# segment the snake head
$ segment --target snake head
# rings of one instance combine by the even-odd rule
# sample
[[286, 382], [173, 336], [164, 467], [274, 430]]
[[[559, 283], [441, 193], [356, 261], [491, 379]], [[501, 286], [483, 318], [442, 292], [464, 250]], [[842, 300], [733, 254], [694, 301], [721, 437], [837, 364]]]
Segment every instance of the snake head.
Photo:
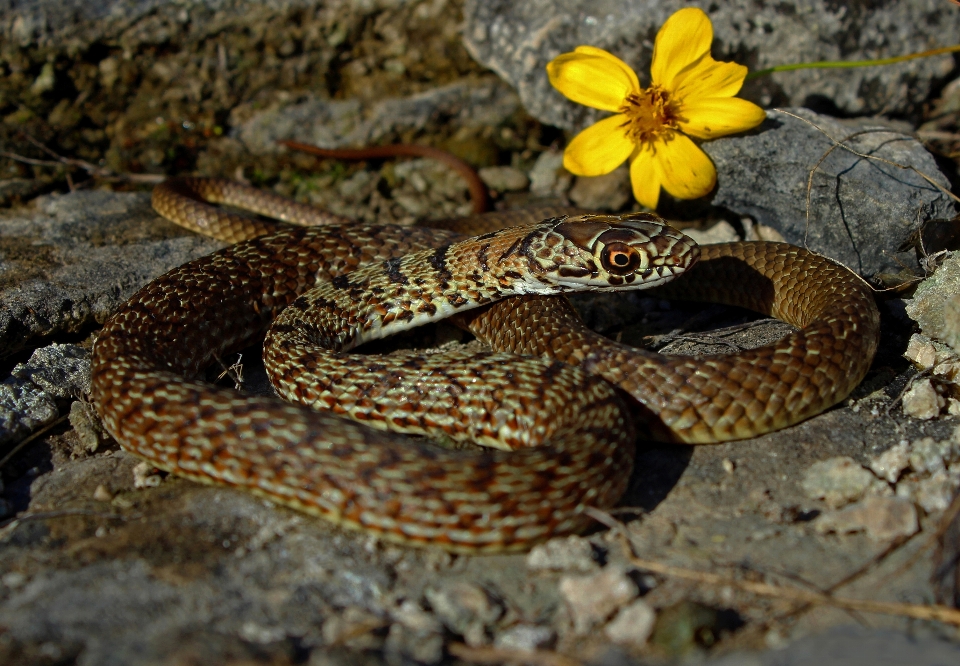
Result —
[[690, 238], [665, 224], [661, 218], [651, 213], [635, 213], [621, 216], [605, 215], [580, 215], [552, 220], [539, 241], [531, 244], [527, 254], [534, 263], [541, 280], [552, 282], [563, 290], [622, 290], [654, 287], [668, 282], [695, 264], [699, 257], [699, 246]]

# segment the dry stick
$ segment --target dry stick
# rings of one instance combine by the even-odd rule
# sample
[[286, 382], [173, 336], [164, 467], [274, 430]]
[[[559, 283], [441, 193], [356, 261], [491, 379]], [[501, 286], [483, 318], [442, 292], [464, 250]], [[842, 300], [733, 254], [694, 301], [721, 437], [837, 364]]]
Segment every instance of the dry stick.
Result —
[[805, 247], [810, 221], [810, 214], [812, 181], [815, 174], [825, 159], [838, 147], [862, 159], [873, 160], [904, 170], [911, 170], [946, 195], [960, 203], [960, 198], [938, 183], [924, 172], [910, 165], [904, 165], [879, 157], [861, 153], [848, 146], [843, 142], [862, 134], [880, 132], [897, 133], [892, 130], [879, 128], [875, 129], [859, 131], [841, 140], [835, 139], [814, 122], [785, 110], [777, 108], [775, 111], [799, 120], [815, 128], [831, 141], [834, 145], [825, 153], [809, 173], [806, 196], [806, 223], [804, 241]]
[[590, 516], [615, 530], [623, 545], [629, 561], [638, 568], [666, 576], [710, 585], [735, 587], [751, 594], [809, 604], [819, 604], [849, 610], [907, 617], [924, 620], [934, 620], [960, 627], [960, 610], [940, 605], [926, 605], [853, 599], [833, 596], [824, 593], [737, 579], [727, 576], [669, 565], [637, 557], [624, 526], [607, 513], [589, 507], [587, 511]]
[[527, 650], [491, 647], [471, 647], [461, 643], [453, 643], [448, 646], [448, 651], [452, 656], [472, 663], [487, 664], [520, 663], [535, 666], [582, 666], [583, 662], [552, 651], [536, 650]]

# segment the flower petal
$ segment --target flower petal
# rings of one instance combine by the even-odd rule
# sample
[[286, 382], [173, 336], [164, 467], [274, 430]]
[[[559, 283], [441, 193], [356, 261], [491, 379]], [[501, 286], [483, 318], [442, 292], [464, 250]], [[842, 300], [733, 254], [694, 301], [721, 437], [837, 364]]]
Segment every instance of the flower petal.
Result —
[[636, 73], [623, 61], [602, 49], [580, 46], [573, 52], [563, 54], [553, 59], [546, 67], [550, 83], [562, 94], [572, 101], [591, 107], [609, 111], [619, 111], [627, 94], [640, 90]]
[[656, 37], [651, 67], [652, 83], [672, 90], [674, 76], [709, 52], [713, 38], [712, 22], [702, 10], [693, 7], [681, 9], [670, 16], [660, 29]]
[[647, 209], [656, 210], [659, 200], [661, 185], [656, 162], [656, 157], [650, 145], [644, 145], [631, 160], [630, 169], [631, 182], [634, 196], [637, 201]]
[[765, 111], [760, 107], [748, 101], [734, 97], [696, 99], [681, 106], [679, 112], [680, 119], [679, 129], [688, 135], [703, 139], [710, 139], [750, 129], [761, 123], [765, 118]]
[[655, 142], [656, 162], [659, 177], [664, 189], [676, 198], [689, 199], [701, 197], [710, 192], [716, 181], [716, 170], [710, 159], [691, 139], [679, 132], [673, 132]]
[[617, 114], [598, 122], [582, 131], [569, 143], [564, 153], [564, 167], [573, 174], [584, 176], [595, 176], [607, 174], [614, 170], [628, 158], [635, 147], [633, 142], [628, 138], [622, 126], [626, 121], [624, 114]]
[[694, 66], [678, 74], [674, 81], [673, 94], [680, 100], [692, 99], [698, 97], [731, 97], [738, 93], [748, 72], [748, 68], [733, 62], [718, 62], [708, 55]]

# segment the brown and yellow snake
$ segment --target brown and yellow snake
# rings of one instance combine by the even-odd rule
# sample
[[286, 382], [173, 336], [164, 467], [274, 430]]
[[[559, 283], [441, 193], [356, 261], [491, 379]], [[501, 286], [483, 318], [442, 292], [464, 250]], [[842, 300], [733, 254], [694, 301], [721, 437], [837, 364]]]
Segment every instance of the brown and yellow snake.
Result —
[[[465, 552], [525, 549], [548, 538], [584, 528], [586, 506], [611, 507], [624, 491], [634, 458], [631, 417], [659, 436], [693, 444], [745, 438], [798, 423], [845, 398], [866, 373], [877, 346], [880, 319], [870, 290], [855, 274], [827, 259], [790, 245], [764, 242], [706, 246], [691, 272], [670, 285], [674, 293], [746, 307], [789, 321], [800, 329], [774, 345], [737, 354], [701, 357], [666, 357], [621, 345], [586, 329], [561, 294], [581, 288], [625, 288], [678, 275], [696, 261], [697, 248], [649, 215], [532, 220], [527, 228], [489, 231], [504, 222], [496, 217], [468, 217], [458, 228], [480, 227], [484, 235], [468, 240], [450, 231], [354, 223], [229, 181], [189, 179], [165, 183], [154, 191], [154, 207], [171, 220], [239, 244], [173, 270], [140, 290], [105, 326], [93, 350], [93, 395], [106, 427], [124, 448], [179, 476], [242, 487], [288, 505], [395, 541]], [[451, 314], [494, 350], [470, 360], [457, 351], [436, 358], [401, 354], [390, 360], [347, 353], [364, 340]], [[246, 396], [193, 379], [219, 356], [254, 343], [278, 315], [264, 359], [280, 394], [360, 420], [364, 425], [269, 398]], [[517, 450], [447, 450], [367, 426], [417, 433], [439, 433]], [[268, 235], [265, 224], [209, 206], [202, 201], [232, 204], [295, 223], [327, 226], [295, 227]], [[607, 382], [617, 385], [636, 401], [627, 409]]]

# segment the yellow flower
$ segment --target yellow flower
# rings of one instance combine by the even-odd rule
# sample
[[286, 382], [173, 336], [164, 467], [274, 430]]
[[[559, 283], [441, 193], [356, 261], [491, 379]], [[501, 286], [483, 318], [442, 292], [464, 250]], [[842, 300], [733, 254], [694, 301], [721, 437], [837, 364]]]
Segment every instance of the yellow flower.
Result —
[[609, 173], [629, 158], [634, 197], [646, 208], [656, 209], [662, 187], [676, 198], [689, 199], [708, 194], [716, 182], [716, 169], [708, 157], [689, 137], [709, 139], [753, 128], [765, 119], [764, 109], [734, 96], [740, 89], [748, 69], [735, 63], [715, 61], [710, 54], [713, 33], [711, 21], [701, 9], [687, 8], [675, 12], [662, 26], [656, 38], [651, 67], [651, 86], [643, 89], [635, 72], [624, 61], [601, 49], [584, 45], [551, 61], [546, 67], [551, 84], [571, 101], [617, 114], [599, 121], [576, 136], [564, 151], [564, 166], [575, 175], [596, 176]]

